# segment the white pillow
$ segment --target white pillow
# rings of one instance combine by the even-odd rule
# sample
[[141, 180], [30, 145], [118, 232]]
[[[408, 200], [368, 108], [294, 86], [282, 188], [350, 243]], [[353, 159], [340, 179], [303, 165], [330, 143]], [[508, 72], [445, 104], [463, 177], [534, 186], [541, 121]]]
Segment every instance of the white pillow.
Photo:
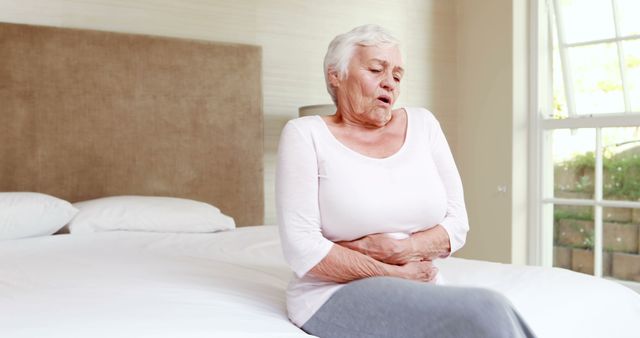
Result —
[[66, 201], [46, 194], [30, 192], [0, 192], [0, 240], [13, 239], [28, 237], [45, 236], [53, 234], [70, 221], [78, 211], [76, 208]]
[[81, 210], [69, 224], [70, 233], [82, 233], [121, 230], [160, 232], [212, 232], [236, 228], [233, 218], [223, 214], [219, 209], [209, 204], [187, 199], [168, 197], [146, 196], [113, 196], [75, 203], [74, 206]]

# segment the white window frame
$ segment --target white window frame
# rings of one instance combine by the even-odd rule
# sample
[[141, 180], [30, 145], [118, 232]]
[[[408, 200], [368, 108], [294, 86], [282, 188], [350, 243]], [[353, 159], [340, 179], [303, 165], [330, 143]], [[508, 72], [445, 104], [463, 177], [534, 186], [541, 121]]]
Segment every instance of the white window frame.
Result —
[[[568, 119], [546, 119], [542, 116], [551, 116], [550, 109], [553, 96], [551, 82], [552, 76], [550, 64], [553, 51], [549, 48], [551, 35], [549, 18], [547, 11], [547, 1], [557, 5], [557, 0], [531, 0], [530, 5], [530, 47], [529, 126], [529, 161], [531, 170], [528, 183], [529, 195], [529, 239], [528, 264], [551, 267], [553, 263], [553, 221], [553, 204], [588, 206], [594, 207], [594, 275], [602, 278], [603, 230], [602, 207], [640, 208], [640, 202], [603, 200], [603, 183], [602, 163], [603, 147], [601, 137], [602, 128], [640, 126], [640, 113], [631, 112], [627, 88], [622, 40], [640, 38], [640, 36], [620, 36], [617, 8], [617, 0], [612, 0], [616, 38], [576, 44], [566, 44], [559, 39], [568, 112]], [[619, 61], [624, 95], [625, 111], [617, 114], [589, 115], [576, 115], [574, 102], [571, 75], [566, 66], [569, 62], [566, 48], [603, 42], [616, 42], [620, 57]], [[580, 128], [593, 128], [596, 132], [594, 199], [565, 199], [553, 197], [553, 166], [544, 164], [551, 160], [551, 140], [548, 131], [556, 129], [577, 129]], [[640, 283], [615, 280], [617, 281], [640, 292]], [[559, 35], [564, 34], [559, 26]]]

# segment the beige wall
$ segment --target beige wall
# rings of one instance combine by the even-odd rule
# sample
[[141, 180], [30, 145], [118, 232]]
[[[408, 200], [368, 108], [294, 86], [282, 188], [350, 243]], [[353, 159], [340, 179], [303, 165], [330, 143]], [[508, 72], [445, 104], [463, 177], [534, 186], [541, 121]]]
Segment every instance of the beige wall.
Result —
[[456, 13], [458, 69], [457, 90], [459, 97], [457, 109], [457, 159], [463, 181], [471, 228], [466, 246], [460, 251], [458, 256], [502, 262], [526, 263], [526, 218], [527, 102], [527, 51], [526, 36], [527, 21], [525, 0], [457, 0]]
[[428, 107], [439, 117], [454, 147], [456, 142], [452, 131], [455, 114], [455, 3], [448, 0], [352, 0], [348, 1], [334, 0], [317, 1], [305, 0], [210, 0], [206, 1], [192, 0], [0, 0], [0, 21], [7, 22], [139, 33], [261, 45], [263, 49], [263, 86], [265, 123], [265, 223], [275, 224], [273, 181], [275, 153], [280, 129], [286, 120], [296, 116], [298, 106], [331, 102], [326, 93], [322, 71], [322, 60], [328, 44], [335, 35], [364, 23], [377, 23], [393, 31], [403, 43], [407, 73], [399, 103], [403, 104]]

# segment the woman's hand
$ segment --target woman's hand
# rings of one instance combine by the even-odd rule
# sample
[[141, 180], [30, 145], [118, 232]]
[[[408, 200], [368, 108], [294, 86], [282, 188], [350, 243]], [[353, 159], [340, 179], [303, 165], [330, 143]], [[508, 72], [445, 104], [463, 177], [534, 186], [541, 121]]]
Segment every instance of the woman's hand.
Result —
[[397, 267], [397, 277], [418, 281], [425, 282], [430, 282], [434, 281], [438, 273], [438, 268], [433, 265], [432, 261], [424, 260], [426, 261], [422, 261], [410, 262], [402, 266]]
[[433, 260], [439, 258], [445, 258], [450, 254], [451, 250], [450, 239], [448, 233], [442, 225], [438, 225], [427, 230], [415, 233], [411, 235], [419, 255], [424, 260]]
[[353, 241], [344, 241], [335, 243], [345, 247], [357, 251], [377, 260], [388, 264], [399, 265], [404, 265], [410, 262], [420, 261], [422, 259], [419, 253], [414, 247], [412, 238], [402, 239], [395, 239], [385, 234], [372, 234]]

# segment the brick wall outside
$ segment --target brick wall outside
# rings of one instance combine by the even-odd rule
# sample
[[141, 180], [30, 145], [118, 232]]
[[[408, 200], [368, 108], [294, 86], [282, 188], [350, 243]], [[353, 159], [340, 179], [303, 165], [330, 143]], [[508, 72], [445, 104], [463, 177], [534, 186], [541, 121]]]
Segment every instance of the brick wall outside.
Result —
[[[622, 208], [603, 208], [603, 225], [604, 229], [603, 240], [603, 275], [620, 279], [640, 282], [640, 209]], [[594, 271], [594, 256], [593, 252], [594, 230], [593, 214], [590, 207], [555, 205], [556, 218], [554, 224], [554, 266], [568, 269], [592, 275]], [[586, 170], [574, 171], [568, 166], [555, 166], [554, 196], [559, 198], [582, 199], [593, 199], [593, 170]], [[624, 199], [608, 195], [606, 199]], [[607, 176], [605, 172], [605, 185]]]

